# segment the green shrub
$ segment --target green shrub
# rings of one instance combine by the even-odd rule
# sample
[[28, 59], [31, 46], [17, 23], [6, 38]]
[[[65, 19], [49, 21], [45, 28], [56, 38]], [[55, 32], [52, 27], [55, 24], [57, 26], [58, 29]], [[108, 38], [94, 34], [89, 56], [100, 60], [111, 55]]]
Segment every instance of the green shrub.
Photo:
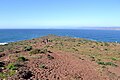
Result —
[[49, 60], [54, 59], [54, 57], [48, 54], [47, 57]]
[[106, 48], [103, 50], [108, 51], [108, 49]]
[[106, 46], [110, 46], [108, 45], [110, 44], [105, 42], [104, 45]]
[[108, 66], [106, 65], [113, 66], [117, 67], [117, 65], [111, 62], [96, 62], [101, 65], [105, 65]]
[[72, 48], [73, 50], [78, 51], [78, 49], [74, 48]]
[[111, 59], [115, 61], [120, 59], [113, 57]]
[[9, 77], [10, 76], [11, 76], [15, 74], [17, 72], [15, 70], [11, 70], [7, 73]]
[[0, 78], [2, 78], [3, 79], [9, 77], [7, 76], [12, 76], [17, 72], [14, 70], [10, 70], [10, 71], [3, 73], [5, 72], [0, 72]]
[[40, 53], [47, 53], [47, 49], [43, 49], [45, 48], [41, 49], [40, 48]]
[[20, 53], [20, 51], [18, 50], [16, 50], [15, 53]]
[[19, 61], [23, 61], [23, 62], [27, 60], [25, 57], [18, 57], [17, 61], [18, 60]]
[[44, 65], [46, 64], [40, 64], [39, 67], [43, 69], [47, 69], [48, 68]]
[[111, 62], [106, 62], [106, 65], [114, 66], [118, 66], [117, 65]]
[[7, 76], [8, 75], [2, 72], [0, 72], [0, 78], [6, 78]]
[[51, 53], [53, 52], [49, 50], [46, 52]]
[[90, 58], [93, 60], [91, 61], [95, 61], [95, 56], [93, 56], [91, 54]]
[[13, 63], [9, 63], [6, 67], [7, 69], [12, 70], [16, 70], [17, 68], [17, 66]]
[[102, 60], [98, 58], [97, 61], [101, 61]]
[[40, 53], [40, 49], [36, 49], [32, 50], [29, 54], [36, 54]]
[[4, 49], [2, 48], [1, 47], [0, 52], [4, 52]]
[[101, 65], [105, 65], [105, 62], [96, 62]]
[[32, 46], [25, 46], [24, 49], [24, 51], [31, 51], [32, 50]]
[[49, 39], [48, 42], [52, 42], [54, 41]]
[[47, 53], [47, 49], [35, 49], [31, 51], [30, 54], [36, 54], [43, 53]]

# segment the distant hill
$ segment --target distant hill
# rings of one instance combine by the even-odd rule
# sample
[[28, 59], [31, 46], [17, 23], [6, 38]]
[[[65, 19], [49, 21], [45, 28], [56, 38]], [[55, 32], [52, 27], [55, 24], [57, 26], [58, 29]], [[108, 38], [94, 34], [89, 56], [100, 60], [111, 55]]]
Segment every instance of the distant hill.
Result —
[[120, 30], [120, 27], [82, 27], [78, 29], [87, 29], [100, 30]]

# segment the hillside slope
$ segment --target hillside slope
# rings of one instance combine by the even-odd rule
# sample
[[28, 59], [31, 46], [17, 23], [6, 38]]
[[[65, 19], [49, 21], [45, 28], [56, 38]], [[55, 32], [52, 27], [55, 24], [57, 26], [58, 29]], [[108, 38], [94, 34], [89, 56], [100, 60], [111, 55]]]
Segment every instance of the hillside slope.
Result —
[[75, 38], [67, 37], [63, 37], [52, 35], [48, 35], [50, 36], [47, 36], [30, 40], [21, 41], [7, 44], [8, 45], [1, 45], [0, 48], [0, 79], [13, 80], [119, 80], [120, 78], [120, 51], [120, 44], [118, 43], [113, 43], [97, 42], [84, 39]]

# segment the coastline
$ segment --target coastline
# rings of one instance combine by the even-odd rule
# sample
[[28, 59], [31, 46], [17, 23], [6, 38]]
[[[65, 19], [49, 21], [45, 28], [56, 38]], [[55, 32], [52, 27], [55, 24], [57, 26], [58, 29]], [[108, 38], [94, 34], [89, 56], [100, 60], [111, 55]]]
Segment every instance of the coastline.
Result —
[[0, 45], [7, 45], [9, 43], [4, 42], [6, 43], [0, 43]]

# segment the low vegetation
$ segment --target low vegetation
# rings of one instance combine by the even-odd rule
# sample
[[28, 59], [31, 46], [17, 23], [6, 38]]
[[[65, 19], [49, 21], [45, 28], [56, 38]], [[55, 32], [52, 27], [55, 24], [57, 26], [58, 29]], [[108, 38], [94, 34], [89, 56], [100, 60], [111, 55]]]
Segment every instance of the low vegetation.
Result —
[[0, 52], [3, 52], [5, 50], [2, 48], [1, 47]]
[[114, 57], [110, 58], [114, 61], [116, 61], [120, 59], [115, 57]]
[[6, 66], [5, 67], [5, 63], [1, 62], [0, 63], [1, 70], [4, 69], [8, 69], [8, 70], [3, 72], [3, 71], [0, 72], [0, 79], [6, 79], [8, 77], [15, 75], [16, 73], [17, 68], [14, 63], [10, 63]]
[[51, 60], [55, 58], [54, 57], [48, 54], [47, 57], [50, 61]]
[[7, 72], [0, 72], [0, 78], [4, 79], [8, 77], [8, 76], [12, 76], [16, 74], [16, 71], [14, 70], [10, 70]]
[[25, 46], [24, 49], [24, 51], [31, 51], [32, 50], [32, 46]]
[[17, 70], [18, 67], [14, 64], [16, 63], [9, 63], [6, 67], [7, 69], [12, 70]]
[[18, 60], [19, 61], [23, 61], [23, 62], [28, 60], [24, 57], [18, 57], [17, 61]]
[[[101, 69], [104, 69], [100, 67], [103, 66], [106, 72], [108, 69], [109, 68], [120, 68], [120, 63], [119, 65], [120, 59], [120, 43], [101, 42], [99, 42], [83, 39], [67, 37], [63, 37], [50, 35], [51, 36], [47, 36], [30, 40], [21, 41], [19, 42], [9, 43], [9, 44], [4, 46], [0, 46], [0, 80], [3, 79], [9, 80], [8, 77], [12, 76], [14, 78], [17, 74], [16, 80], [20, 80], [17, 77], [19, 77], [23, 79], [30, 79], [31, 76], [32, 76], [32, 72], [35, 77], [39, 71], [41, 76], [42, 75], [48, 72], [44, 72], [47, 71], [51, 73], [49, 74], [52, 74], [52, 70], [59, 70], [55, 68], [58, 67], [56, 68], [62, 67], [60, 65], [67, 67], [70, 67], [75, 61], [72, 61], [74, 59], [79, 60], [82, 62], [83, 60], [83, 63], [88, 61], [93, 65], [100, 64], [97, 66]], [[70, 65], [69, 62], [69, 60], [66, 59], [70, 58], [68, 57], [62, 58], [64, 53], [66, 55], [73, 59], [70, 62], [72, 63]], [[72, 66], [76, 66], [78, 64], [76, 64]], [[72, 54], [72, 56], [72, 57], [71, 56], [68, 54]], [[38, 80], [36, 79], [31, 79], [32, 80]], [[80, 61], [76, 61], [77, 62], [75, 63], [79, 62]], [[75, 57], [76, 58], [72, 58], [73, 57]], [[63, 64], [67, 63], [66, 64], [66, 65]], [[20, 77], [21, 75], [23, 77]], [[68, 72], [70, 71], [69, 69]], [[109, 70], [108, 73], [110, 72]], [[42, 79], [45, 80], [47, 79]], [[112, 79], [115, 80], [117, 79]], [[81, 62], [80, 64], [82, 64]], [[61, 69], [63, 68], [59, 68]], [[70, 69], [72, 69], [71, 67]], [[19, 74], [20, 76], [18, 76]], [[95, 64], [92, 64], [93, 63]], [[68, 65], [70, 66], [67, 66]], [[62, 73], [62, 70], [61, 71]], [[30, 76], [29, 75], [30, 73]]]
[[35, 54], [43, 54], [47, 53], [47, 49], [43, 49], [45, 48], [41, 49], [36, 49], [32, 50], [29, 54], [32, 54], [30, 55]]
[[45, 64], [41, 64], [40, 63], [39, 68], [43, 69], [47, 69], [47, 68]]
[[96, 62], [101, 65], [105, 65], [108, 66], [106, 65], [113, 66], [117, 67], [117, 65], [112, 62]]

